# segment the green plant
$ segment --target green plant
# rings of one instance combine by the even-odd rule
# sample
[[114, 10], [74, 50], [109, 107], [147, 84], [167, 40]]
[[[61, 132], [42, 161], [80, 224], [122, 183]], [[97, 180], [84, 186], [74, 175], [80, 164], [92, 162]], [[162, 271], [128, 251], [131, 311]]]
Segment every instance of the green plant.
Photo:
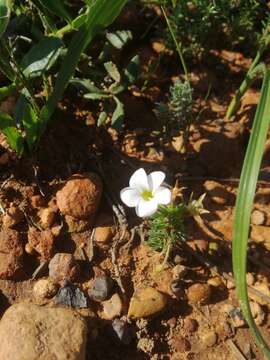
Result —
[[229, 119], [234, 115], [240, 105], [240, 101], [242, 97], [255, 80], [259, 78], [263, 78], [265, 71], [265, 67], [264, 63], [260, 62], [262, 56], [266, 49], [267, 49], [270, 42], [270, 14], [264, 26], [264, 29], [260, 38], [259, 43], [259, 47], [255, 57], [246, 75], [237, 92], [231, 101], [227, 109], [226, 118]]
[[202, 203], [206, 194], [203, 194], [198, 200], [194, 200], [192, 194], [187, 204], [181, 202], [178, 204], [171, 204], [167, 206], [160, 206], [155, 214], [149, 219], [149, 229], [147, 243], [153, 250], [158, 251], [163, 258], [162, 264], [156, 268], [160, 272], [164, 267], [168, 260], [172, 249], [176, 246], [181, 244], [181, 241], [185, 241], [185, 221], [187, 217], [200, 217], [200, 215], [208, 212], [204, 208]]
[[270, 71], [266, 70], [264, 77], [260, 100], [256, 112], [242, 170], [237, 199], [236, 206], [233, 237], [233, 268], [238, 296], [243, 313], [247, 321], [259, 347], [263, 352], [267, 359], [270, 359], [270, 350], [262, 336], [253, 319], [249, 304], [246, 280], [247, 256], [247, 252], [250, 223], [250, 218], [255, 194], [259, 171], [269, 126], [270, 108]]
[[185, 239], [184, 224], [184, 218], [186, 214], [186, 206], [182, 203], [178, 205], [159, 206], [161, 207], [158, 210], [152, 217], [149, 222], [149, 228], [147, 244], [156, 251], [161, 252], [161, 254], [164, 258], [162, 263], [158, 270], [162, 270], [167, 262], [171, 251], [174, 246], [181, 241]]
[[[267, 13], [267, 7], [258, 0], [235, 0], [231, 1], [223, 0], [204, 0], [178, 1], [173, 4], [170, 0], [164, 1], [160, 0], [155, 3], [166, 7], [170, 15], [168, 16], [173, 30], [176, 36], [177, 42], [181, 43], [183, 53], [190, 58], [204, 54], [211, 49], [219, 45], [220, 39], [223, 39], [222, 43], [225, 43], [232, 48], [239, 44], [247, 46], [247, 44], [254, 46], [258, 40], [258, 31], [260, 19], [264, 19]], [[168, 31], [165, 36], [167, 47], [173, 48], [174, 44]], [[146, 1], [147, 5], [150, 2]]]
[[187, 81], [176, 80], [170, 88], [170, 93], [169, 98], [167, 104], [163, 103], [158, 103], [156, 107], [156, 111], [157, 115], [163, 122], [166, 127], [167, 132], [173, 130], [177, 130], [188, 131], [189, 128], [193, 121], [192, 110], [193, 100], [192, 96], [193, 92], [189, 82]]
[[111, 124], [113, 128], [120, 129], [123, 123], [124, 113], [124, 106], [118, 96], [136, 81], [138, 74], [139, 62], [139, 58], [137, 55], [133, 57], [128, 65], [121, 74], [115, 64], [110, 61], [104, 63], [104, 67], [107, 73], [107, 77], [105, 77], [103, 83], [98, 87], [92, 83], [89, 79], [82, 79], [76, 78], [71, 80], [71, 83], [82, 88], [85, 91], [84, 98], [88, 99], [101, 101], [102, 108], [97, 123], [98, 126], [105, 124], [109, 116], [110, 105], [112, 101], [115, 103], [115, 108], [111, 117]]
[[[1, 47], [0, 70], [11, 83], [0, 88], [0, 100], [20, 90], [20, 94], [17, 101], [14, 114], [0, 114], [0, 128], [6, 135], [10, 144], [20, 155], [26, 150], [35, 149], [66, 88], [88, 46], [94, 37], [111, 24], [121, 11], [127, 0], [85, 0], [84, 6], [79, 5], [77, 16], [72, 18], [68, 7], [65, 2], [61, 2], [32, 0], [26, 3], [0, 0], [0, 25]], [[74, 32], [70, 42], [66, 42], [63, 38], [65, 33]]]

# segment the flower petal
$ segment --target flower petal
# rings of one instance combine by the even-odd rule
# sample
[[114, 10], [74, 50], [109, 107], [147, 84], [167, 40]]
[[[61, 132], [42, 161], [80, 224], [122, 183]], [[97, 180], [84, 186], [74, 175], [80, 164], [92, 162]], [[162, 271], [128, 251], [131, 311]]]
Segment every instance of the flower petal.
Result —
[[172, 193], [171, 192], [168, 188], [164, 187], [159, 187], [155, 193], [154, 194], [154, 198], [158, 204], [167, 205], [171, 202], [172, 197]]
[[157, 190], [159, 187], [163, 182], [166, 176], [164, 172], [160, 171], [156, 171], [151, 173], [148, 175], [148, 180], [150, 188], [153, 191]]
[[142, 217], [147, 217], [152, 215], [157, 211], [158, 205], [157, 201], [154, 199], [147, 201], [143, 200], [145, 199], [140, 199], [140, 200], [137, 206], [136, 207], [136, 212], [137, 216]]
[[122, 189], [120, 193], [120, 197], [123, 203], [124, 203], [129, 207], [135, 207], [137, 206], [140, 199], [140, 196], [137, 190], [129, 187], [125, 187], [127, 188]]
[[129, 186], [132, 188], [134, 188], [141, 192], [141, 191], [150, 189], [149, 188], [149, 185], [147, 175], [144, 169], [143, 168], [139, 168], [141, 169], [136, 170], [131, 177], [129, 182]]

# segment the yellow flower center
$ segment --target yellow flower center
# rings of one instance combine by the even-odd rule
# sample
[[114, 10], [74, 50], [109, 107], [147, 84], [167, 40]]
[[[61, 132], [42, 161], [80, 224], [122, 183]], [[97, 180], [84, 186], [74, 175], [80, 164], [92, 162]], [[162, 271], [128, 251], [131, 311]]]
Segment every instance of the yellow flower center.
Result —
[[141, 197], [146, 201], [150, 201], [153, 197], [153, 195], [151, 191], [149, 190], [145, 190], [141, 192]]

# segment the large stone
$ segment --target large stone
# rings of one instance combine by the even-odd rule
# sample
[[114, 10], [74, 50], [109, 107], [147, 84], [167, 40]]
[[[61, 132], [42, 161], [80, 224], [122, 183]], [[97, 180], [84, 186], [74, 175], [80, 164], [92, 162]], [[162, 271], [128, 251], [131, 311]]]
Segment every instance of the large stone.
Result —
[[12, 279], [14, 280], [18, 278], [22, 272], [23, 264], [23, 246], [18, 231], [7, 229], [0, 231], [0, 279]]
[[78, 313], [66, 308], [44, 307], [25, 303], [21, 303], [12, 306], [6, 311], [1, 320], [0, 325], [0, 359], [11, 360], [63, 360], [67, 359], [72, 360], [84, 360], [86, 351], [87, 326], [85, 322]]
[[141, 288], [136, 290], [131, 299], [128, 312], [128, 317], [136, 319], [150, 316], [160, 312], [166, 307], [167, 301], [167, 297], [162, 293], [151, 287]]
[[69, 179], [61, 190], [57, 192], [56, 196], [57, 204], [62, 214], [71, 216], [80, 219], [85, 219], [91, 215], [95, 214], [98, 208], [100, 201], [102, 193], [102, 188], [103, 188], [101, 180], [98, 175], [94, 173], [91, 173], [87, 175], [73, 175], [70, 180]]

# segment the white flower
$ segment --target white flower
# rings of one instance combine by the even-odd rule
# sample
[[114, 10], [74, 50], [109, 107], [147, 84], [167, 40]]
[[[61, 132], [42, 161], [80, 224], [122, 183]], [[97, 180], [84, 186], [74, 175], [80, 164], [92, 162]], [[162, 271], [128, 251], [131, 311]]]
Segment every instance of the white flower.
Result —
[[149, 174], [148, 176], [143, 168], [141, 168], [136, 171], [132, 175], [129, 182], [129, 186], [121, 190], [120, 195], [122, 201], [129, 207], [135, 207], [137, 216], [142, 217], [146, 217], [150, 216], [156, 212], [159, 204], [166, 205], [171, 202], [171, 191], [167, 188], [161, 185], [165, 178], [165, 174], [161, 171], [156, 171]]

